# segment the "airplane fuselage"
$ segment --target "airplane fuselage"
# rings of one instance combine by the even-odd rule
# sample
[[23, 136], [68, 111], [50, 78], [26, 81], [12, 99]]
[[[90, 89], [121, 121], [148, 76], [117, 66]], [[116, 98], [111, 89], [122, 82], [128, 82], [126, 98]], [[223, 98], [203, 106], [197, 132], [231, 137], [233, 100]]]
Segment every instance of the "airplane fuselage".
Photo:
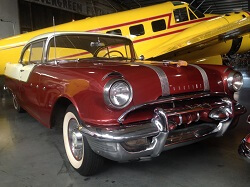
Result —
[[[195, 36], [210, 29], [214, 31], [218, 27], [228, 24], [237, 20], [243, 19], [244, 16], [249, 18], [249, 13], [246, 12], [234, 13], [228, 16], [211, 15], [204, 15], [198, 11], [196, 11], [186, 3], [182, 2], [167, 2], [161, 4], [115, 13], [71, 22], [31, 32], [0, 40], [0, 75], [4, 74], [4, 67], [7, 62], [17, 63], [21, 50], [28, 40], [38, 35], [45, 33], [57, 31], [85, 31], [117, 34], [125, 36], [132, 40], [138, 57], [143, 55], [145, 59], [153, 58], [159, 56], [159, 51], [166, 52], [173, 50], [164, 48], [169, 42], [174, 43], [186, 38]], [[190, 62], [196, 62], [207, 57], [213, 57], [212, 62], [219, 65], [221, 61], [213, 58], [231, 52], [243, 52], [249, 50], [249, 34], [242, 36], [244, 38], [237, 43], [237, 47], [234, 46], [236, 42], [232, 39], [223, 43], [219, 43], [207, 48], [204, 50], [200, 50], [190, 53], [178, 53], [168, 57], [170, 59], [180, 59], [187, 60]]]

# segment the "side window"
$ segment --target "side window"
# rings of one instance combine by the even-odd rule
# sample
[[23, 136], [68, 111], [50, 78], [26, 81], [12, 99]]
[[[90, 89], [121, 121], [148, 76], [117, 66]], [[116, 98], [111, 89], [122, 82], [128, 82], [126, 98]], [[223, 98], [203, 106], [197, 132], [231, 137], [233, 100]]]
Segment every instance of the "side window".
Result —
[[156, 32], [161, 31], [166, 29], [166, 24], [164, 19], [162, 19], [160, 20], [154, 21], [151, 23], [153, 32]]
[[116, 30], [107, 31], [106, 33], [110, 34], [121, 35], [122, 35], [122, 33], [120, 29], [116, 29]]
[[42, 59], [43, 52], [44, 42], [42, 41], [40, 42], [39, 42], [32, 44], [32, 48], [30, 56], [30, 64], [35, 63], [41, 63]]
[[195, 15], [189, 10], [190, 21], [191, 20], [197, 19]]
[[23, 65], [28, 65], [30, 60], [30, 58], [31, 46], [29, 46], [25, 51], [23, 54], [22, 59], [22, 61], [21, 61]]
[[130, 33], [132, 35], [138, 36], [146, 34], [145, 33], [144, 27], [141, 23], [140, 25], [137, 25], [129, 27]]
[[187, 11], [186, 8], [182, 8], [178, 9], [175, 9], [174, 11], [174, 15], [176, 23], [187, 21], [189, 20], [188, 17]]

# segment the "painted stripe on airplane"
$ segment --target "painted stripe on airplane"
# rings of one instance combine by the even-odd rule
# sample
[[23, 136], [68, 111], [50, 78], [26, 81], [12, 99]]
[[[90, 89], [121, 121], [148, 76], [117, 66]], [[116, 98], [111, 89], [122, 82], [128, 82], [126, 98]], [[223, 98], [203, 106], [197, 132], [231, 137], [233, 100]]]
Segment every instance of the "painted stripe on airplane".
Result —
[[218, 16], [216, 16], [210, 17], [197, 19], [195, 20], [187, 21], [185, 22], [172, 25], [171, 24], [171, 20], [172, 14], [170, 13], [166, 14], [164, 14], [147, 18], [142, 19], [133, 21], [120, 24], [113, 25], [105, 27], [97, 28], [98, 29], [89, 30], [86, 32], [91, 32], [107, 30], [112, 29], [118, 28], [124, 26], [132, 25], [138, 23], [140, 23], [157, 19], [162, 18], [169, 17], [168, 22], [168, 28], [172, 28], [186, 25], [198, 22], [209, 20], [214, 18]]
[[14, 48], [21, 47], [25, 46], [25, 44], [20, 44], [22, 45], [18, 45], [14, 46], [1, 49], [1, 50], [5, 50]]
[[144, 41], [153, 39], [165, 36], [174, 34], [180, 32], [184, 31], [185, 30], [187, 29], [185, 28], [186, 29], [182, 29], [170, 32], [157, 35], [151, 37], [143, 38], [138, 40], [134, 40], [133, 43], [136, 43]]
[[246, 11], [245, 11], [249, 16], [250, 14], [250, 12]]
[[[214, 17], [209, 17], [198, 19], [193, 20], [186, 22], [184, 22], [172, 25], [171, 26], [170, 21], [168, 23], [168, 25], [169, 23], [168, 28], [173, 28], [182, 26], [195, 23], [203, 21], [206, 21], [217, 17], [219, 16], [212, 16]], [[169, 19], [170, 20], [171, 20], [171, 19], [172, 13]]]

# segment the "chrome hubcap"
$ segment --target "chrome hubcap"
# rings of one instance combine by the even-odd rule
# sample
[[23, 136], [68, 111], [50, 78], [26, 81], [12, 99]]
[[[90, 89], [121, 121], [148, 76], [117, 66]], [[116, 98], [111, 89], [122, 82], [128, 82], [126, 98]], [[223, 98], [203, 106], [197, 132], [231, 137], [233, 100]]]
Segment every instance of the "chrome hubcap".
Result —
[[71, 119], [69, 122], [68, 131], [68, 136], [70, 149], [72, 153], [72, 154], [77, 161], [81, 160], [83, 156], [83, 148], [84, 144], [83, 143], [83, 137], [81, 133], [78, 129], [78, 124], [76, 120], [75, 119]]

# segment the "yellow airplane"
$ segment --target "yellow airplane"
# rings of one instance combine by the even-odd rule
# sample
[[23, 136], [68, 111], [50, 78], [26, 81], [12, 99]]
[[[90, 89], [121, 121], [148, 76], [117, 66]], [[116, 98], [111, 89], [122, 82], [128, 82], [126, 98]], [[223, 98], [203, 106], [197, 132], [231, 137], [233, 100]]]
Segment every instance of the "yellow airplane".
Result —
[[75, 21], [27, 33], [0, 40], [0, 75], [3, 75], [6, 62], [17, 63], [22, 49], [28, 40], [38, 35], [49, 32], [60, 31], [83, 31], [107, 33], [119, 34], [130, 38], [133, 42], [137, 55], [145, 59], [167, 60], [180, 59], [188, 61], [190, 63], [203, 63], [222, 64], [221, 55], [245, 52], [250, 50], [250, 13], [245, 11], [225, 15], [203, 14], [184, 2], [174, 1], [131, 10]]

